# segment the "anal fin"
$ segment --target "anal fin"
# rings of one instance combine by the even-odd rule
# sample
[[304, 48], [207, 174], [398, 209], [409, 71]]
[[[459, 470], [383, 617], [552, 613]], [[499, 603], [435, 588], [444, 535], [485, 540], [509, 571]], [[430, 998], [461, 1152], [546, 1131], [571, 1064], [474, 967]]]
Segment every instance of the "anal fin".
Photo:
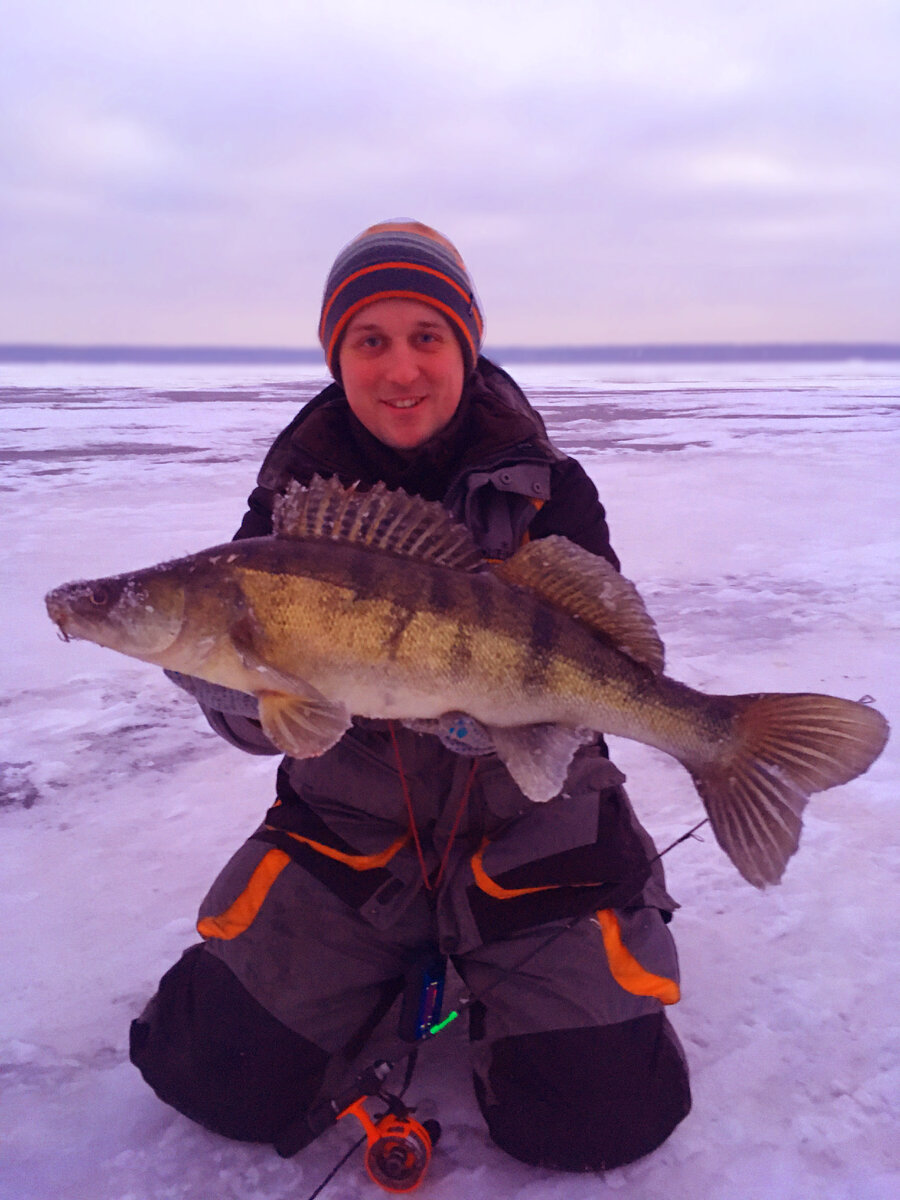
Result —
[[572, 758], [579, 747], [595, 739], [594, 731], [553, 724], [535, 724], [526, 726], [506, 727], [487, 726], [498, 755], [514, 780], [526, 797], [535, 802], [545, 802], [556, 796], [562, 791]]

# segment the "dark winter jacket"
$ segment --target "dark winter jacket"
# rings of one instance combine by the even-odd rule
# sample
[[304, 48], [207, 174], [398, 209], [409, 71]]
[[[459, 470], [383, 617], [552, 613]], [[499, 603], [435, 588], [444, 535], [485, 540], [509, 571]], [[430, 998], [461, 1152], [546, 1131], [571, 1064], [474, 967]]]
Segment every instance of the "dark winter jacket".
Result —
[[[386, 928], [397, 921], [423, 883], [423, 871], [411, 841], [402, 770], [429, 874], [439, 865], [453, 826], [458, 826], [438, 900], [444, 925], [456, 928], [456, 949], [463, 950], [518, 929], [581, 911], [594, 893], [599, 907], [646, 903], [671, 909], [658, 869], [651, 871], [652, 843], [636, 821], [621, 785], [624, 777], [610, 762], [601, 739], [577, 753], [561, 795], [545, 805], [528, 802], [496, 757], [481, 758], [470, 781], [471, 760], [447, 750], [437, 738], [375, 721], [356, 721], [336, 747], [316, 759], [283, 759], [278, 772], [278, 799], [256, 837], [282, 848], [374, 925]], [[487, 558], [506, 558], [525, 540], [559, 533], [618, 566], [596, 490], [581, 466], [552, 446], [539, 416], [508, 374], [481, 358], [451, 424], [416, 453], [397, 452], [375, 439], [354, 416], [340, 387], [334, 383], [303, 408], [273, 444], [262, 466], [237, 538], [269, 535], [274, 498], [294, 479], [306, 484], [316, 474], [367, 487], [378, 481], [438, 501], [468, 526]], [[205, 710], [214, 729], [240, 748], [256, 753], [276, 753], [254, 720]]]

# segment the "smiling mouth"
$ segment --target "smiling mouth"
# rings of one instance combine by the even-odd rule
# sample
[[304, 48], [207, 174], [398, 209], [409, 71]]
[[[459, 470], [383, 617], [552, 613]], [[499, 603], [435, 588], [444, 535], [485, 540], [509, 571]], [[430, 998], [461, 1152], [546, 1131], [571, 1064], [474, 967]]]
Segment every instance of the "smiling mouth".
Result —
[[387, 399], [380, 401], [391, 408], [404, 410], [416, 407], [424, 401], [425, 397], [404, 397], [393, 399]]

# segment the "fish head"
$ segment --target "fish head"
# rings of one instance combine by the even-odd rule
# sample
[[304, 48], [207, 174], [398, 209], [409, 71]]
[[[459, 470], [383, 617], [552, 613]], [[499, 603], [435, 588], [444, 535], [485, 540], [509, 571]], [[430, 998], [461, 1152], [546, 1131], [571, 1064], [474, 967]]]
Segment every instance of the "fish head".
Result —
[[142, 660], [156, 662], [172, 646], [182, 629], [185, 612], [185, 589], [176, 572], [159, 567], [143, 571], [89, 581], [77, 581], [65, 584], [49, 592], [45, 598], [48, 613], [66, 642], [71, 638], [86, 640]]

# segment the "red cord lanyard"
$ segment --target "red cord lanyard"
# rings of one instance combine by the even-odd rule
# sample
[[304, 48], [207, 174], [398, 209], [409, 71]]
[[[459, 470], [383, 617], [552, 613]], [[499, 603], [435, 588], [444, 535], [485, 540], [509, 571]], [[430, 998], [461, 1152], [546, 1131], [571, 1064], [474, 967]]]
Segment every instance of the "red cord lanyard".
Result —
[[436, 891], [441, 883], [462, 818], [467, 805], [479, 759], [473, 757], [471, 766], [453, 825], [434, 882], [429, 879], [420, 838], [415, 819], [412, 802], [399, 748], [393, 720], [388, 724], [394, 751], [403, 795], [409, 819], [410, 827], [417, 853], [425, 889], [429, 892]]

